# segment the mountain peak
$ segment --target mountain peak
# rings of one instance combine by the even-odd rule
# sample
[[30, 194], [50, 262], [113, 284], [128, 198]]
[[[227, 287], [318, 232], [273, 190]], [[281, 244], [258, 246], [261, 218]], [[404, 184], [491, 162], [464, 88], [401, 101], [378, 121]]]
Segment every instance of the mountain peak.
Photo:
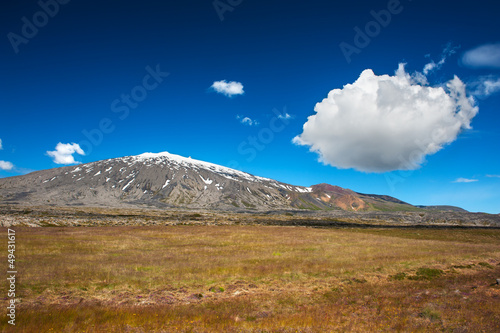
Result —
[[237, 175], [239, 177], [245, 178], [249, 180], [253, 180], [258, 179], [262, 180], [271, 181], [271, 179], [255, 176], [245, 172], [227, 167], [212, 163], [194, 159], [190, 157], [186, 157], [179, 155], [169, 153], [165, 151], [166, 152], [154, 153], [147, 152], [139, 155], [126, 157], [134, 160], [143, 162], [146, 161], [153, 162], [157, 164], [162, 164], [166, 161], [172, 162], [178, 165], [185, 167], [190, 167], [201, 168], [220, 173]]

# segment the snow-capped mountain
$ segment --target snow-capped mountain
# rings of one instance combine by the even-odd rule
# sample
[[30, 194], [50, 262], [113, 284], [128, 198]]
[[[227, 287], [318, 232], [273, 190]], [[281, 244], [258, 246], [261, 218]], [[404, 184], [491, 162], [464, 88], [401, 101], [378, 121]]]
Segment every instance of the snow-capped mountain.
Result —
[[164, 152], [162, 153], [145, 153], [140, 155], [105, 160], [74, 166], [39, 171], [26, 175], [0, 179], [0, 203], [14, 203], [38, 205], [74, 205], [119, 207], [124, 206], [132, 206], [143, 207], [147, 205], [158, 207], [173, 207], [242, 210], [264, 210], [293, 208], [323, 210], [332, 209], [355, 210], [372, 210], [384, 204], [398, 205], [403, 208], [414, 207], [391, 197], [383, 200], [381, 196], [365, 195], [349, 190], [326, 184], [322, 184], [309, 187], [295, 186], [210, 163]]

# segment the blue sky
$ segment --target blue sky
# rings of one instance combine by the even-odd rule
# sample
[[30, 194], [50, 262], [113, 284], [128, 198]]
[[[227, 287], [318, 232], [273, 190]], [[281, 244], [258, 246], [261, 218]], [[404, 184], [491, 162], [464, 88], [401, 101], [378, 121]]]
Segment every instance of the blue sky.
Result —
[[[286, 1], [126, 1], [5, 1], [0, 6], [1, 43], [0, 82], [0, 178], [61, 166], [74, 161], [85, 163], [108, 158], [164, 151], [237, 168], [250, 173], [298, 185], [310, 185], [324, 182], [366, 193], [388, 194], [413, 204], [446, 204], [460, 206], [471, 211], [500, 213], [499, 103], [500, 99], [500, 22], [497, 17], [500, 6], [496, 2], [479, 0], [472, 4], [453, 1]], [[468, 100], [450, 102], [457, 87], [446, 87], [456, 75], [465, 86]], [[385, 94], [370, 89], [372, 84], [393, 85]], [[361, 102], [368, 103], [368, 95], [381, 102], [378, 108], [365, 107]], [[394, 159], [406, 160], [416, 152], [417, 159], [408, 164], [397, 164]], [[447, 135], [436, 142], [431, 139], [438, 129]], [[406, 64], [404, 72], [395, 75], [400, 63]], [[338, 94], [323, 102], [334, 88]], [[357, 95], [358, 88], [366, 89], [367, 95]], [[405, 91], [421, 91], [406, 98]], [[308, 121], [308, 116], [318, 116], [314, 124]], [[339, 113], [332, 113], [332, 103], [337, 105]], [[419, 77], [427, 64], [426, 78]], [[343, 88], [351, 83], [353, 91]], [[365, 72], [366, 83], [359, 79]]]

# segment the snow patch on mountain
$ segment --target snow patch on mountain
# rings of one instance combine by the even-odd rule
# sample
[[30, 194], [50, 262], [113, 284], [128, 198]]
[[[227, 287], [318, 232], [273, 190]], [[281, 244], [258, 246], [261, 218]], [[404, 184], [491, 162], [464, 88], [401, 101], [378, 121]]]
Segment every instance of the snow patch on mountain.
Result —
[[134, 182], [135, 178], [133, 179], [122, 188], [122, 191], [125, 191], [126, 187], [127, 189], [131, 183]]
[[202, 180], [205, 184], [209, 185], [213, 183], [213, 180], [209, 179], [210, 178], [204, 179], [203, 176], [199, 175]]

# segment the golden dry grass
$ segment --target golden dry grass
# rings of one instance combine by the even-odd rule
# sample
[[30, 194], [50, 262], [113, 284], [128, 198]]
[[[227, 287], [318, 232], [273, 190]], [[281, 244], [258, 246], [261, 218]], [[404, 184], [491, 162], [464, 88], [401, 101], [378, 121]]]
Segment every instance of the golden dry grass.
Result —
[[[91, 228], [17, 228], [18, 288], [21, 294], [15, 330], [2, 320], [1, 331], [40, 332], [329, 332], [405, 331], [500, 332], [500, 287], [491, 284], [500, 276], [500, 230], [344, 229], [317, 229], [301, 227], [241, 226], [227, 226], [109, 227]], [[6, 284], [0, 290], [0, 295], [7, 295]], [[433, 277], [424, 272], [442, 272]], [[440, 271], [426, 271], [421, 268], [432, 268]], [[7, 239], [3, 228], [2, 239]]]

